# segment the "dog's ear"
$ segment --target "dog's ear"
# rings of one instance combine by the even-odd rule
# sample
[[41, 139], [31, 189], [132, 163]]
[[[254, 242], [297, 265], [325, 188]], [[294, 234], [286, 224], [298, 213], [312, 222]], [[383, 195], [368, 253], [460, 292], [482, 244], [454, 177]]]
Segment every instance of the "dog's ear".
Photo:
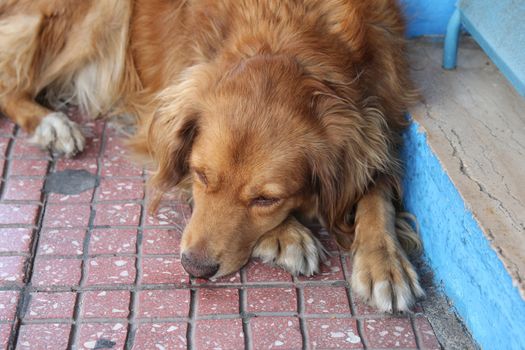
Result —
[[150, 196], [149, 209], [152, 213], [156, 210], [163, 194], [177, 185], [188, 176], [189, 168], [189, 158], [194, 138], [198, 132], [199, 112], [195, 109], [191, 87], [174, 86], [163, 91], [160, 97], [160, 106], [155, 112], [147, 129], [147, 147], [154, 162], [155, 169], [148, 181], [148, 191]]
[[316, 91], [313, 104], [321, 130], [320, 137], [310, 157], [313, 185], [316, 192], [318, 203], [318, 211], [328, 230], [334, 234], [339, 244], [346, 249], [350, 249], [354, 236], [353, 217], [354, 207], [361, 196], [366, 192], [367, 188], [378, 174], [392, 172], [392, 166], [395, 162], [392, 150], [392, 137], [384, 116], [379, 109], [371, 105], [359, 106], [353, 101], [347, 98], [339, 97], [341, 93], [325, 85], [323, 89]]

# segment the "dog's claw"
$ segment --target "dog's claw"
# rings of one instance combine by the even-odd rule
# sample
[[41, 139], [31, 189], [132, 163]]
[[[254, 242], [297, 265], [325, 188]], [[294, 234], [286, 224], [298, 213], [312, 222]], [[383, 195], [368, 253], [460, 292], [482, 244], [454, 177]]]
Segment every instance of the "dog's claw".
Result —
[[398, 252], [390, 255], [388, 259], [384, 260], [376, 259], [358, 253], [354, 256], [352, 278], [351, 277], [352, 290], [369, 304], [382, 312], [401, 312], [410, 311], [410, 309], [415, 303], [416, 299], [423, 297], [425, 294], [419, 283], [418, 276], [412, 265], [403, 253]]
[[72, 121], [62, 112], [53, 112], [44, 117], [35, 131], [33, 136], [29, 141], [39, 146], [43, 149], [46, 149], [55, 155], [64, 155], [69, 158], [84, 150], [85, 143], [85, 139], [76, 123]]
[[266, 235], [259, 241], [254, 250], [252, 256], [260, 258], [265, 263], [273, 264], [281, 267], [293, 275], [300, 275], [311, 276], [319, 271], [319, 264], [326, 259], [327, 254], [319, 240], [312, 234], [310, 230], [294, 219], [289, 219], [278, 228], [278, 232], [271, 232]]

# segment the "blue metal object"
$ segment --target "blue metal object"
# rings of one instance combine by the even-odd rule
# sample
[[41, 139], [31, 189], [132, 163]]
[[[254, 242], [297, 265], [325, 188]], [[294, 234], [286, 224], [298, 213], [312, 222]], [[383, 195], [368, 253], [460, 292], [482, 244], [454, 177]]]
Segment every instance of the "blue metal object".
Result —
[[444, 45], [443, 58], [443, 68], [450, 70], [456, 68], [457, 57], [457, 53], [459, 41], [459, 37], [461, 24], [461, 16], [460, 12], [457, 8], [452, 15], [448, 23], [445, 39]]
[[456, 60], [458, 31], [460, 23], [467, 30], [521, 95], [525, 96], [525, 0], [460, 0], [454, 13], [449, 22], [445, 43], [443, 66], [446, 70], [454, 68]]

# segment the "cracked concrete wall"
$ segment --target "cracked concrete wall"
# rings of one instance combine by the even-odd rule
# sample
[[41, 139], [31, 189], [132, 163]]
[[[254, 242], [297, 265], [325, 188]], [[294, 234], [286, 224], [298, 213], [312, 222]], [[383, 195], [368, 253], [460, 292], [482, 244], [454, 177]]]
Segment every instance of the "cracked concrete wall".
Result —
[[450, 177], [462, 196], [505, 266], [524, 299], [525, 295], [525, 213], [525, 120], [525, 100], [521, 98], [478, 46], [471, 40], [465, 39], [460, 45], [458, 69], [454, 71], [446, 71], [441, 68], [441, 44], [422, 41], [413, 42], [411, 58], [415, 78], [426, 100], [411, 110], [414, 117], [428, 132], [429, 141]]
[[485, 349], [521, 349], [525, 343], [525, 281], [523, 277], [525, 273], [525, 174], [525, 103], [478, 46], [471, 40], [465, 38], [460, 45], [458, 67], [454, 72], [441, 69], [442, 47], [440, 43], [422, 40], [411, 42], [411, 64], [414, 78], [425, 100], [411, 110], [415, 123], [405, 135], [406, 146], [404, 153], [406, 162], [405, 197], [407, 206], [419, 219], [427, 257], [439, 280], [476, 339]]
[[485, 349], [521, 349], [525, 341], [523, 330], [525, 323], [525, 304], [508, 273], [487, 239], [453, 183], [427, 142], [427, 136], [415, 122], [404, 136], [405, 144], [402, 154], [405, 163], [404, 200], [406, 208], [417, 217], [424, 246], [425, 257], [435, 273], [436, 283], [442, 287], [478, 343]]

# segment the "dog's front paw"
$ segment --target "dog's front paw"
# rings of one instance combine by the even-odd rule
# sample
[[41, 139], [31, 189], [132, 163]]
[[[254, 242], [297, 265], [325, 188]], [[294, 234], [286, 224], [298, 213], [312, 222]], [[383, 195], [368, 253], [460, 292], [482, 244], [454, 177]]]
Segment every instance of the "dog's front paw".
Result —
[[41, 148], [49, 150], [54, 154], [59, 155], [64, 155], [67, 157], [71, 157], [84, 150], [85, 139], [76, 123], [72, 121], [62, 112], [53, 112], [44, 117], [35, 131], [30, 141], [31, 142], [40, 146]]
[[326, 253], [320, 241], [312, 234], [310, 230], [301, 224], [292, 217], [273, 231], [267, 234], [260, 239], [253, 251], [252, 256], [260, 258], [263, 262], [277, 265], [283, 268], [293, 275], [300, 275], [311, 276], [319, 271], [319, 264], [326, 259]]
[[398, 250], [392, 252], [387, 249], [381, 249], [369, 251], [363, 251], [357, 250], [354, 256], [351, 282], [353, 291], [361, 297], [369, 304], [382, 312], [386, 312], [409, 311], [414, 304], [417, 298], [423, 297], [425, 294], [419, 283], [418, 276], [412, 265], [404, 253], [399, 247]]

